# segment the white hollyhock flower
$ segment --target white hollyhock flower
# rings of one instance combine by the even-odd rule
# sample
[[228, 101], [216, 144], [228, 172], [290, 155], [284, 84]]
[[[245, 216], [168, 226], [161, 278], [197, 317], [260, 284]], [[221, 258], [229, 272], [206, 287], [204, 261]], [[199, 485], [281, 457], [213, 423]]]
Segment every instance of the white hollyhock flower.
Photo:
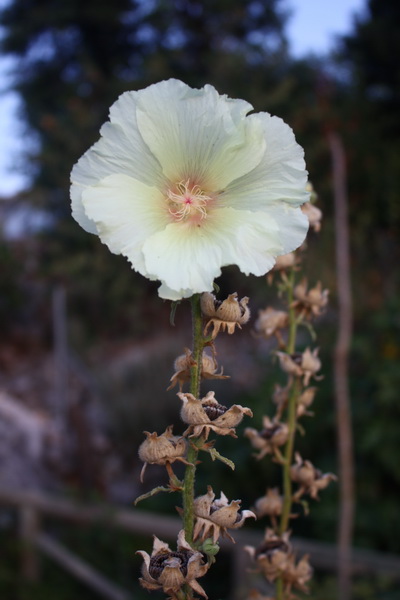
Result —
[[201, 89], [192, 89], [180, 81], [171, 79], [150, 86], [143, 90], [123, 93], [110, 110], [110, 121], [102, 126], [100, 140], [85, 153], [73, 168], [71, 192], [73, 216], [84, 229], [99, 236], [112, 252], [125, 255], [136, 270], [149, 279], [161, 281], [159, 296], [175, 300], [212, 289], [214, 279], [220, 275], [222, 266], [235, 264], [246, 274], [263, 275], [273, 267], [277, 256], [291, 252], [303, 242], [309, 222], [299, 207], [309, 198], [306, 188], [307, 177], [302, 149], [296, 142], [292, 130], [279, 118], [266, 113], [248, 114], [253, 107], [245, 101], [221, 96], [210, 84]]

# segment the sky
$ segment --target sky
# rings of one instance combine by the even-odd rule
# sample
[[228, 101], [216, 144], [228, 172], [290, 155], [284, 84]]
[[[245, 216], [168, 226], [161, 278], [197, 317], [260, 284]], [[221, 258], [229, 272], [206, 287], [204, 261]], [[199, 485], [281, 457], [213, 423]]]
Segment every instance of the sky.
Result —
[[[310, 53], [321, 54], [327, 53], [332, 47], [335, 41], [335, 36], [347, 33], [351, 31], [354, 14], [362, 12], [366, 0], [286, 0], [288, 6], [292, 13], [286, 30], [292, 54], [296, 57], [301, 57]], [[6, 92], [7, 80], [7, 72], [10, 66], [10, 62], [0, 56], [0, 197], [7, 198], [20, 191], [28, 184], [20, 164], [20, 156], [26, 142], [22, 126], [17, 117], [18, 105], [18, 99], [14, 93]], [[4, 1], [0, 0], [0, 7]]]

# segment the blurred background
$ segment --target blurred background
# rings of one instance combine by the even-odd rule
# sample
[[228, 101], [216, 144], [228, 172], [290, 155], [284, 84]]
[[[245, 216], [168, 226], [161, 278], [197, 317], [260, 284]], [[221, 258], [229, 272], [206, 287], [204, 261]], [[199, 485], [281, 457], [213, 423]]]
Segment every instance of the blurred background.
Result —
[[[376, 552], [353, 579], [352, 597], [356, 600], [400, 598], [394, 555], [400, 555], [399, 495], [400, 341], [399, 253], [400, 137], [400, 3], [396, 0], [324, 3], [314, 0], [22, 0], [0, 1], [2, 116], [0, 210], [0, 596], [6, 600], [58, 600], [148, 597], [136, 584], [140, 562], [133, 552], [151, 547], [151, 531], [133, 532], [93, 523], [75, 507], [104, 505], [131, 509], [134, 497], [167, 480], [162, 471], [150, 466], [143, 486], [139, 484], [137, 451], [144, 430], [161, 432], [171, 422], [179, 432], [177, 390], [165, 391], [173, 371], [173, 360], [190, 342], [189, 308], [183, 303], [178, 309], [174, 330], [169, 324], [169, 304], [158, 299], [157, 286], [133, 272], [124, 258], [112, 255], [96, 238], [84, 232], [69, 215], [69, 176], [72, 166], [96, 139], [110, 107], [122, 91], [141, 88], [168, 77], [176, 77], [197, 88], [211, 82], [220, 92], [250, 101], [256, 110], [276, 114], [290, 124], [305, 151], [308, 168], [324, 218], [320, 234], [311, 233], [304, 267], [311, 283], [321, 280], [330, 291], [330, 308], [316, 325], [324, 374], [315, 403], [316, 418], [305, 420], [307, 434], [298, 441], [301, 453], [324, 471], [338, 472], [337, 433], [332, 366], [338, 319], [334, 213], [330, 135], [341, 139], [347, 171], [354, 323], [349, 366], [355, 470], [355, 547]], [[234, 339], [218, 339], [219, 361], [233, 378], [214, 387], [221, 403], [237, 402], [254, 409], [254, 427], [260, 427], [262, 413], [273, 414], [271, 392], [279, 375], [270, 353], [273, 345], [253, 339], [249, 328]], [[208, 482], [231, 498], [241, 497], [246, 508], [278, 481], [278, 469], [267, 459], [256, 465], [247, 444], [227, 440], [221, 451], [235, 460], [237, 468], [234, 478], [225, 466], [213, 465], [210, 478], [200, 474], [199, 488]], [[334, 549], [339, 511], [339, 486], [332, 484], [312, 506], [309, 517], [294, 522], [295, 535]], [[276, 301], [276, 289], [268, 286], [264, 278], [245, 278], [235, 269], [226, 269], [219, 283], [223, 292], [250, 295], [253, 312]], [[319, 569], [311, 592], [314, 600], [338, 599], [335, 564]], [[138, 509], [173, 515], [177, 499], [167, 494], [148, 500]], [[84, 584], [68, 571], [77, 556], [92, 567], [92, 585]], [[210, 576], [205, 585], [213, 598], [232, 599], [231, 588]], [[218, 570], [231, 568], [227, 554]], [[40, 558], [33, 548], [39, 535]], [[334, 30], [337, 14], [346, 15]]]

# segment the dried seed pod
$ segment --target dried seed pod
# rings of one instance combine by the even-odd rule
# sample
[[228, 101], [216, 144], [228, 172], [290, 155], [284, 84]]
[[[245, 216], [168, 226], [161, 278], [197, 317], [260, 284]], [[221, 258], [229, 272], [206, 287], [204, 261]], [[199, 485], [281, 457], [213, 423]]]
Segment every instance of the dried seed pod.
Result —
[[[171, 385], [166, 389], [169, 391], [178, 384], [179, 386], [179, 390], [181, 393], [184, 383], [190, 381], [191, 374], [190, 376], [191, 367], [195, 365], [196, 363], [193, 358], [192, 353], [189, 349], [185, 348], [185, 354], [178, 356], [174, 363], [175, 372], [170, 379]], [[216, 360], [204, 351], [203, 350], [202, 358], [201, 379], [226, 379], [230, 377], [223, 374], [223, 369], [218, 373], [216, 372], [218, 367]]]
[[203, 563], [203, 556], [200, 552], [194, 551], [186, 541], [184, 535], [184, 531], [181, 530], [178, 537], [177, 551], [172, 551], [167, 544], [163, 542], [154, 536], [153, 550], [150, 557], [146, 551], [139, 551], [136, 553], [141, 555], [144, 561], [142, 568], [142, 578], [140, 578], [140, 582], [143, 587], [148, 590], [161, 590], [175, 598], [178, 591], [179, 592], [184, 584], [188, 585], [196, 592], [207, 599], [207, 596], [204, 590], [196, 580], [201, 577], [207, 572], [209, 565]]
[[250, 319], [250, 311], [247, 305], [250, 298], [244, 297], [239, 302], [237, 293], [230, 294], [227, 299], [221, 302], [217, 300], [213, 294], [206, 292], [201, 295], [201, 309], [204, 316], [209, 318], [204, 331], [206, 336], [211, 325], [212, 327], [211, 338], [215, 339], [219, 332], [226, 330], [229, 334], [233, 334], [236, 327], [240, 328], [244, 324]]
[[307, 460], [304, 461], [298, 451], [295, 455], [295, 462], [291, 467], [290, 471], [292, 480], [300, 485], [299, 489], [293, 498], [297, 500], [304, 494], [308, 494], [312, 499], [318, 499], [318, 492], [328, 486], [331, 481], [335, 481], [338, 479], [334, 474], [330, 473], [323, 474], [320, 470], [315, 468], [311, 462]]
[[306, 584], [312, 577], [313, 573], [313, 569], [309, 563], [309, 555], [304, 555], [296, 565], [294, 555], [289, 562], [288, 567], [283, 577], [288, 590], [293, 586], [297, 589], [307, 594], [309, 590]]
[[301, 367], [303, 371], [303, 382], [304, 386], [308, 386], [310, 381], [311, 377], [313, 377], [318, 380], [322, 379], [322, 376], [317, 376], [316, 373], [320, 370], [321, 366], [321, 362], [318, 356], [319, 348], [315, 348], [312, 352], [308, 347], [302, 354]]
[[279, 420], [283, 412], [287, 405], [289, 397], [289, 393], [290, 387], [288, 386], [283, 387], [275, 383], [272, 399], [277, 408], [276, 416], [276, 420]]
[[317, 376], [316, 373], [321, 369], [321, 362], [318, 356], [319, 349], [315, 348], [312, 352], [308, 347], [302, 354], [299, 353], [289, 354], [277, 351], [276, 354], [278, 356], [281, 368], [290, 375], [296, 377], [303, 377], [303, 385], [308, 387], [311, 377], [317, 380], [322, 379], [322, 376]]
[[257, 500], [255, 504], [255, 512], [258, 518], [260, 518], [267, 515], [271, 517], [275, 517], [279, 516], [282, 512], [283, 502], [283, 497], [279, 493], [278, 488], [268, 488], [265, 495]]
[[283, 575], [289, 566], [291, 557], [291, 547], [289, 543], [289, 533], [287, 532], [280, 537], [271, 529], [267, 528], [263, 543], [257, 548], [246, 546], [245, 549], [256, 563], [258, 568], [267, 579], [271, 583], [276, 580], [279, 576]]
[[300, 377], [304, 374], [298, 360], [298, 356], [294, 354], [291, 355], [283, 352], [277, 351], [276, 354], [278, 357], [281, 369], [291, 376]]
[[304, 390], [297, 400], [297, 417], [300, 417], [304, 415], [312, 415], [312, 413], [309, 413], [307, 410], [313, 402], [317, 388], [315, 387], [309, 387]]
[[196, 498], [194, 502], [194, 511], [196, 518], [194, 533], [194, 539], [201, 538], [199, 539], [204, 540], [211, 535], [214, 543], [216, 543], [220, 535], [226, 535], [233, 543], [234, 541], [226, 529], [237, 529], [242, 526], [246, 519], [250, 517], [257, 518], [253, 512], [248, 510], [240, 511], [241, 500], [234, 500], [229, 503], [222, 491], [220, 497], [217, 501], [212, 489], [209, 485], [207, 494]]
[[229, 408], [219, 404], [215, 397], [215, 392], [211, 391], [202, 399], [196, 399], [191, 393], [178, 393], [178, 397], [183, 401], [181, 412], [181, 419], [191, 427], [184, 434], [190, 434], [197, 437], [203, 434], [207, 440], [210, 431], [213, 431], [219, 435], [230, 435], [236, 438], [235, 428], [242, 420], [244, 415], [252, 416], [252, 412], [249, 408], [238, 405], [234, 405]]
[[281, 330], [287, 328], [289, 321], [288, 312], [276, 310], [272, 307], [268, 307], [265, 309], [259, 311], [258, 318], [255, 323], [255, 333], [259, 336], [267, 339], [274, 335], [277, 337], [279, 343], [282, 343]]
[[144, 463], [141, 474], [141, 482], [143, 479], [144, 473], [148, 464], [152, 464], [165, 465], [176, 461], [187, 462], [185, 458], [187, 450], [187, 442], [184, 437], [172, 435], [173, 427], [168, 426], [164, 433], [159, 436], [156, 432], [150, 433], [145, 431], [146, 438], [140, 446], [138, 451], [139, 457]]
[[302, 212], [307, 216], [310, 227], [317, 233], [321, 230], [322, 211], [314, 205], [309, 202], [305, 202], [301, 207]]
[[301, 282], [296, 285], [294, 289], [294, 297], [295, 299], [291, 305], [302, 316], [307, 319], [320, 316], [325, 309], [328, 303], [329, 289], [322, 290], [322, 285], [319, 281], [314, 288], [308, 289], [307, 279], [304, 278]]
[[263, 428], [260, 432], [253, 428], [245, 428], [244, 435], [250, 440], [253, 447], [260, 452], [255, 456], [259, 460], [268, 454], [276, 454], [277, 449], [284, 444], [285, 444], [288, 438], [289, 429], [287, 423], [272, 420], [267, 416], [263, 416]]

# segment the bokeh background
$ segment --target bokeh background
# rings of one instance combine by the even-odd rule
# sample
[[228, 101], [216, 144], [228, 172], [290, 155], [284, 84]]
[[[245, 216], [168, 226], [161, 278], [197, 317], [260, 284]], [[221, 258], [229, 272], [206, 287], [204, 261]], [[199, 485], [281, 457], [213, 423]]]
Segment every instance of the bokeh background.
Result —
[[[144, 430], [161, 431], [172, 422], [179, 428], [175, 391], [166, 392], [174, 359], [190, 341], [189, 312], [184, 303], [178, 308], [174, 329], [169, 324], [169, 304], [158, 299], [157, 286], [134, 273], [123, 258], [111, 255], [97, 238], [83, 232], [70, 216], [68, 191], [71, 166], [94, 141], [111, 105], [124, 90], [137, 89], [166, 78], [176, 77], [197, 88], [210, 82], [222, 93], [249, 100], [256, 110], [278, 115], [291, 125], [306, 154], [308, 169], [324, 215], [322, 231], [309, 237], [305, 269], [310, 280], [330, 289], [330, 308], [316, 325], [325, 378], [319, 385], [314, 418], [306, 421], [307, 434], [299, 442], [302, 453], [325, 471], [337, 471], [337, 433], [332, 368], [337, 329], [337, 278], [334, 247], [335, 241], [332, 160], [328, 139], [333, 132], [342, 140], [346, 160], [354, 324], [349, 367], [354, 447], [356, 503], [354, 546], [379, 552], [379, 558], [400, 553], [399, 497], [400, 341], [399, 288], [400, 136], [400, 4], [395, 0], [367, 0], [344, 34], [332, 41], [329, 52], [298, 55], [290, 44], [290, 4], [282, 0], [12, 0], [0, 4], [1, 52], [7, 63], [7, 87], [18, 100], [18, 155], [14, 155], [15, 176], [24, 184], [18, 194], [5, 193], [0, 205], [0, 490], [30, 490], [83, 503], [105, 502], [131, 508], [134, 497], [166, 478], [161, 471], [149, 469], [145, 486], [139, 486], [137, 449]], [[0, 596], [8, 600], [96, 598], [100, 597], [42, 556], [39, 575], [20, 578], [21, 540], [17, 535], [21, 515], [11, 500], [0, 504]], [[243, 332], [237, 338], [220, 340], [219, 359], [232, 380], [216, 385], [222, 402], [251, 406], [259, 423], [263, 413], [272, 414], [271, 391], [279, 376], [270, 355], [272, 347]], [[44, 524], [51, 534], [137, 598], [145, 597], [136, 584], [139, 561], [133, 558], [136, 548], [150, 548], [150, 539], [98, 526], [74, 526], [47, 517]], [[222, 466], [213, 466], [198, 484], [210, 483], [231, 497], [242, 497], [246, 507], [277, 481], [278, 471], [268, 460], [255, 464], [248, 445], [226, 442], [223, 450], [238, 463], [235, 478]], [[332, 484], [306, 518], [295, 522], [295, 533], [311, 540], [335, 544], [338, 519], [338, 487]], [[219, 283], [223, 292], [251, 295], [253, 311], [276, 301], [276, 292], [264, 279], [246, 278], [233, 268], [226, 269]], [[399, 584], [392, 576], [372, 572], [354, 577], [353, 599], [400, 599]], [[312, 595], [315, 600], [338, 598], [334, 569], [318, 573]], [[168, 495], [149, 500], [143, 510], [172, 514], [176, 499]], [[315, 18], [309, 17], [310, 38], [318, 25], [317, 12], [324, 3], [315, 1]], [[215, 596], [228, 599], [230, 592], [211, 580]]]

